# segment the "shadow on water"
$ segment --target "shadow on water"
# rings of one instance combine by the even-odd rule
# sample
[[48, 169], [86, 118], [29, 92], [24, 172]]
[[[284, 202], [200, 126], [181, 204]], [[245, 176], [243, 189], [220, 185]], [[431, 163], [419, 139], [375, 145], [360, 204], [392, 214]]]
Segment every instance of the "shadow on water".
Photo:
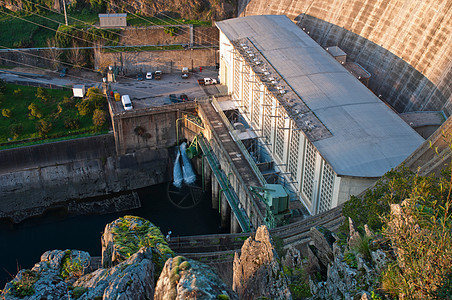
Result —
[[65, 209], [47, 211], [43, 216], [28, 219], [19, 224], [13, 224], [6, 222], [0, 223], [0, 289], [4, 287], [5, 283], [12, 279], [10, 275], [15, 275], [18, 269], [31, 268], [40, 258], [41, 254], [48, 250], [59, 249], [77, 249], [89, 252], [91, 256], [101, 256], [101, 234], [106, 224], [124, 215], [134, 215], [146, 218], [161, 228], [162, 232], [165, 236], [168, 231], [172, 230], [172, 237], [178, 236], [220, 233], [220, 217], [217, 211], [212, 209], [210, 194], [204, 192], [196, 185], [191, 188], [184, 187], [180, 190], [167, 183], [137, 190], [142, 206], [141, 208], [123, 212], [101, 215], [76, 216], [70, 217]]

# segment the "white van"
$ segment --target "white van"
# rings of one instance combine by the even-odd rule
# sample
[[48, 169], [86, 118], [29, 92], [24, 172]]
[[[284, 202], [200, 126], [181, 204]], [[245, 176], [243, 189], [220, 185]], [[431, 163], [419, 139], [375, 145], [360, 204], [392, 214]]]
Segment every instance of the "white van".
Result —
[[132, 110], [133, 108], [132, 103], [130, 99], [129, 95], [122, 95], [121, 99], [123, 106], [125, 110]]

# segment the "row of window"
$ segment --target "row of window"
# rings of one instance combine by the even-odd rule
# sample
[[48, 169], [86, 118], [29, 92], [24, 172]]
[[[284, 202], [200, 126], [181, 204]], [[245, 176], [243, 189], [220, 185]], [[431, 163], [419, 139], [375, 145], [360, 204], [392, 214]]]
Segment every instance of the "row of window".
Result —
[[262, 130], [263, 140], [279, 163], [283, 165], [287, 164], [284, 171], [289, 173], [290, 178], [297, 192], [301, 195], [308, 207], [312, 207], [310, 211], [318, 213], [323, 212], [331, 208], [335, 178], [335, 174], [331, 167], [320, 158], [314, 145], [295, 127], [293, 122], [288, 119], [285, 110], [277, 107], [277, 101], [253, 72], [250, 67], [241, 58], [236, 51], [233, 61], [233, 75], [232, 94], [235, 99], [240, 101], [241, 109], [245, 116], [255, 129]]

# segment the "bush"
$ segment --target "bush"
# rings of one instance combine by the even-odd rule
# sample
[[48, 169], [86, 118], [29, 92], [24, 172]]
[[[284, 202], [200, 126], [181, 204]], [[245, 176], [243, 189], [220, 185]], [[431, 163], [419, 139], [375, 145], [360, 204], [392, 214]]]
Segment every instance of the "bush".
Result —
[[42, 118], [42, 113], [38, 106], [34, 103], [32, 103], [28, 106], [28, 110], [30, 111], [29, 115], [33, 118]]
[[41, 87], [38, 87], [37, 90], [36, 97], [42, 101], [43, 103], [47, 103], [50, 97], [47, 91]]
[[19, 89], [14, 90], [13, 94], [15, 95], [13, 96], [21, 96], [22, 95], [22, 91], [19, 87]]
[[12, 113], [10, 109], [2, 109], [2, 115], [7, 118], [10, 118], [12, 115]]
[[93, 123], [96, 128], [101, 128], [105, 123], [107, 115], [105, 111], [100, 109], [96, 109], [93, 114]]
[[174, 36], [178, 33], [179, 29], [179, 27], [172, 26], [170, 27], [165, 27], [164, 30], [165, 33], [171, 35], [169, 36]]
[[79, 129], [80, 125], [80, 123], [78, 119], [72, 118], [66, 118], [64, 122], [64, 127], [67, 129]]
[[22, 131], [23, 131], [23, 126], [20, 124], [14, 124], [10, 126], [10, 131], [14, 138], [15, 139], [17, 139]]
[[75, 103], [73, 98], [71, 97], [64, 96], [63, 101], [61, 103], [67, 108], [73, 108]]
[[52, 123], [48, 121], [42, 120], [38, 120], [40, 121], [36, 122], [36, 128], [38, 132], [39, 136], [43, 137], [47, 136], [47, 134], [51, 131], [52, 127]]
[[34, 294], [35, 292], [34, 287], [34, 283], [38, 280], [39, 276], [35, 271], [27, 270], [26, 270], [22, 272], [20, 280], [16, 281], [13, 282], [13, 294], [18, 297], [22, 298], [26, 296], [30, 296]]
[[439, 199], [419, 197], [413, 197], [404, 201], [400, 208], [400, 214], [392, 214], [387, 220], [387, 227], [382, 234], [391, 241], [397, 256], [397, 262], [389, 266], [382, 279], [384, 289], [392, 295], [400, 298], [409, 297], [417, 299], [433, 299], [443, 291], [452, 290], [452, 283], [449, 277], [452, 271], [452, 229], [451, 206], [452, 202], [449, 198], [444, 202]]

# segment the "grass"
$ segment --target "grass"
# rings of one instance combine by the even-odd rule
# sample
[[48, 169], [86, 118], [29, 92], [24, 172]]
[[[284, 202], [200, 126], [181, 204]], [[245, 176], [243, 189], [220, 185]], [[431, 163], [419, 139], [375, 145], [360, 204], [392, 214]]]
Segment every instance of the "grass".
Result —
[[[72, 90], [67, 90], [45, 89], [49, 95], [46, 104], [35, 96], [38, 88], [11, 84], [7, 84], [5, 94], [0, 100], [0, 109], [10, 109], [13, 115], [9, 118], [0, 115], [0, 144], [4, 143], [3, 148], [17, 147], [17, 141], [23, 141], [22, 145], [29, 145], [43, 142], [36, 128], [36, 123], [42, 119], [52, 123], [52, 129], [47, 133], [46, 138], [51, 138], [43, 141], [53, 141], [91, 135], [96, 131], [93, 125], [92, 116], [80, 116], [77, 109], [74, 104], [66, 105], [61, 103], [64, 97], [72, 97]], [[33, 102], [43, 114], [41, 118], [30, 117], [28, 107]], [[64, 124], [66, 119], [76, 119], [79, 123], [79, 128], [75, 129], [67, 129]], [[23, 128], [15, 138], [11, 128], [19, 125]], [[20, 93], [14, 92], [20, 89]], [[35, 140], [40, 138], [40, 142]]]
[[[6, 11], [10, 15], [4, 14], [0, 14], [0, 37], [0, 48], [35, 47], [47, 47], [46, 40], [54, 37], [60, 23], [64, 23], [64, 16], [56, 13], [40, 13], [43, 17], [31, 14], [17, 13]], [[86, 25], [84, 22], [91, 24], [98, 22], [98, 16], [94, 13], [83, 14], [70, 14], [74, 19], [68, 18], [69, 25], [78, 24]], [[82, 21], [73, 20], [75, 19], [79, 19]]]

